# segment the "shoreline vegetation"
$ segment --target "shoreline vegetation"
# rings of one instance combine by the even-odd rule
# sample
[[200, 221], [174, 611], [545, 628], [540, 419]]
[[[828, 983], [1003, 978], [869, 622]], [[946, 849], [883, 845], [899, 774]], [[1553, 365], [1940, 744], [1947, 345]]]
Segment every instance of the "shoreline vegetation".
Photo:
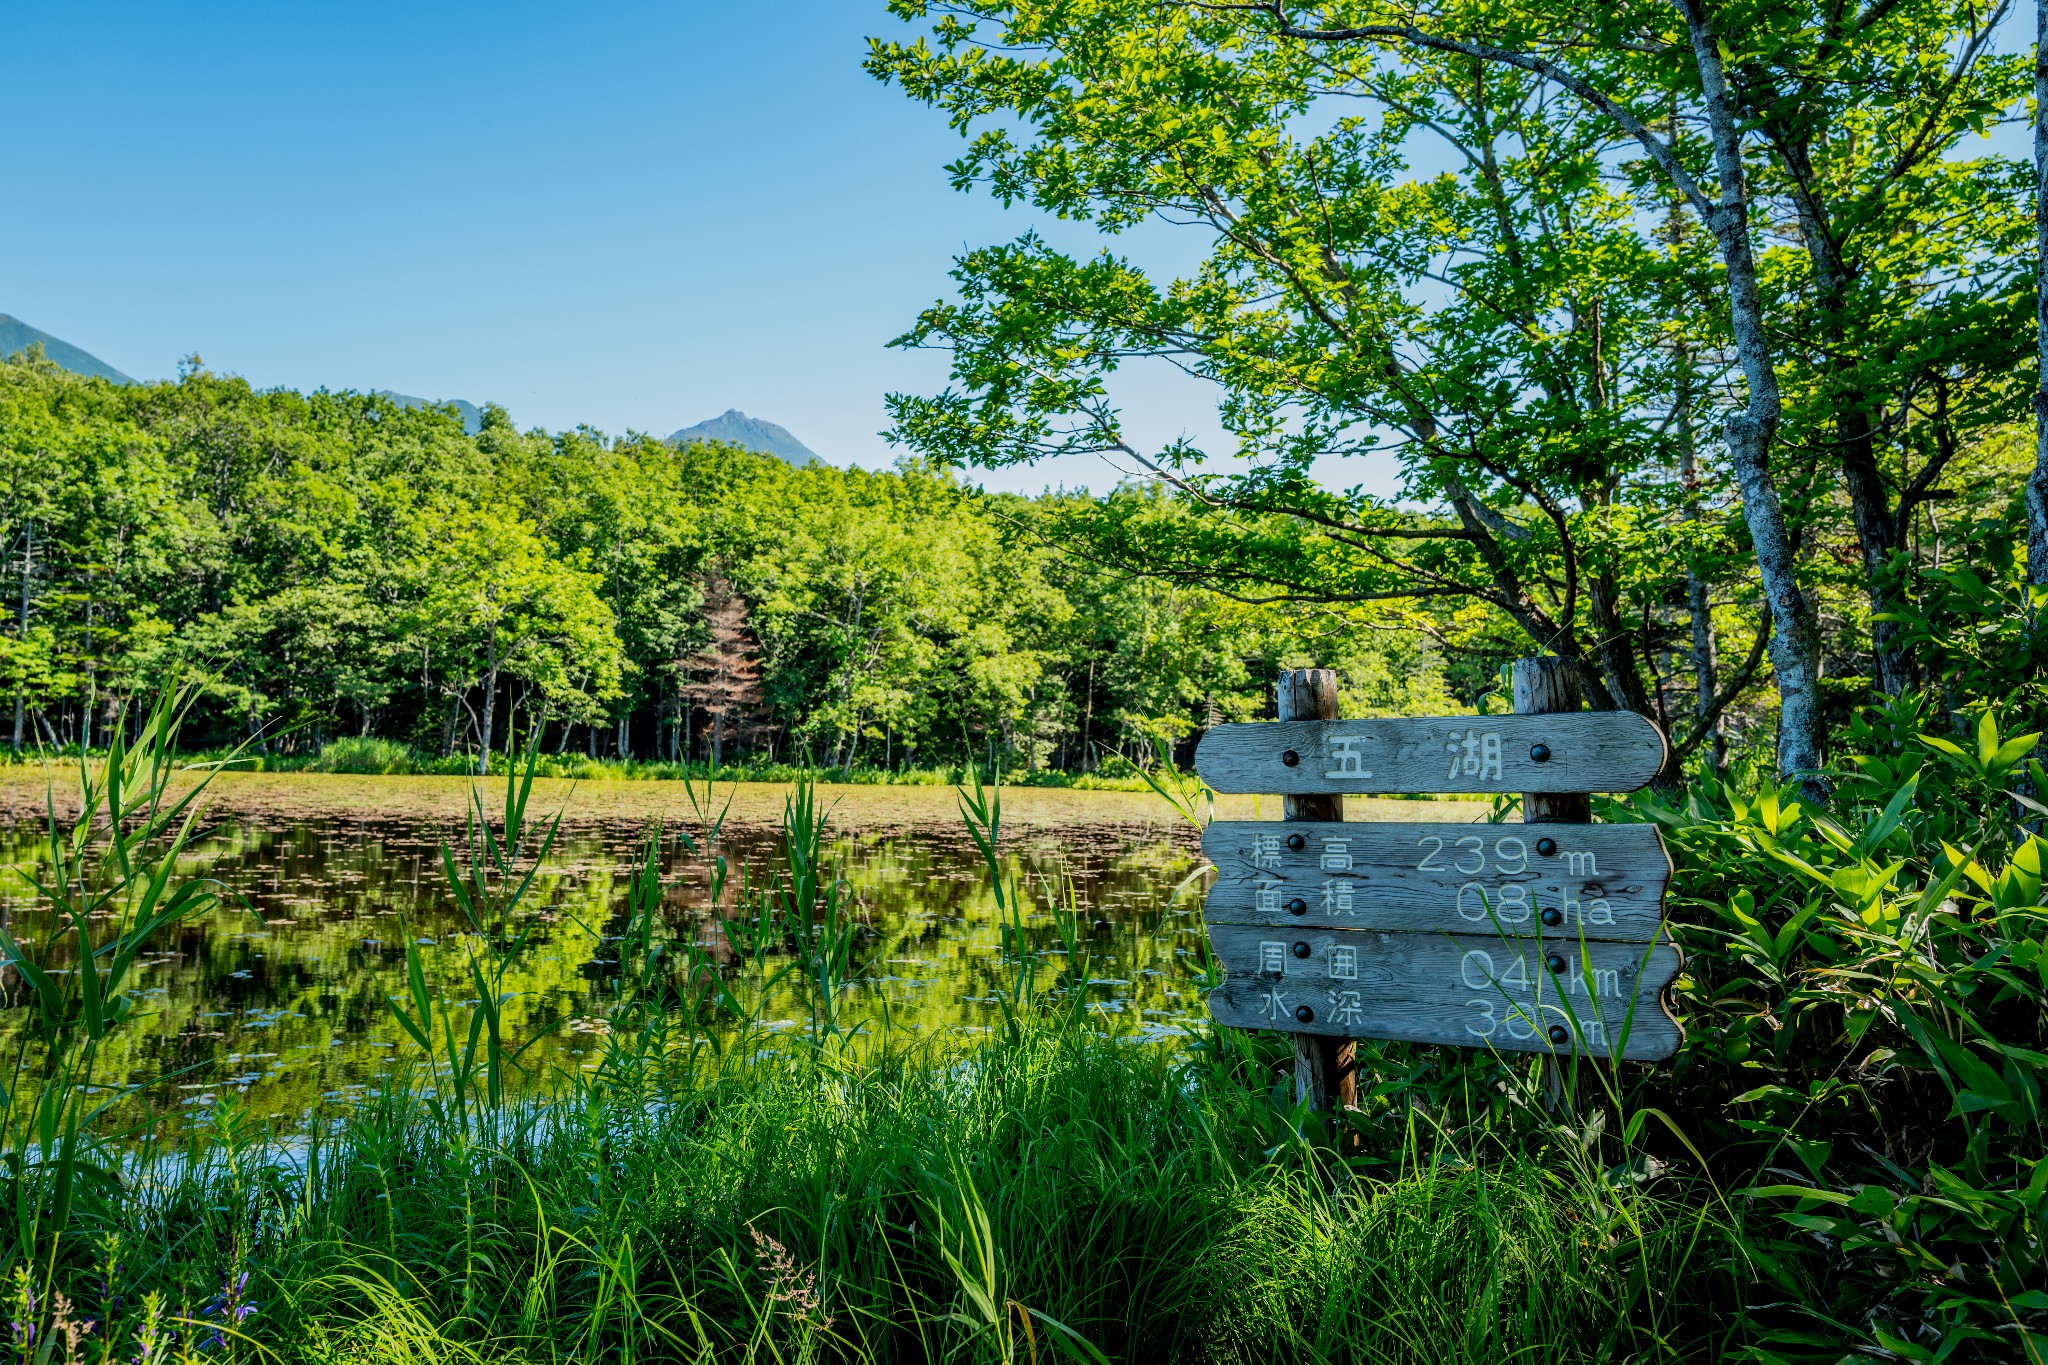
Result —
[[[625, 758], [544, 752], [534, 755], [535, 773], [544, 778], [587, 780], [705, 780], [786, 785], [804, 779], [844, 786], [898, 785], [955, 787], [970, 780], [977, 769], [992, 777], [984, 764], [959, 762], [941, 766], [878, 766], [862, 763], [828, 766], [781, 762], [754, 755], [725, 762]], [[516, 755], [506, 750], [493, 751], [487, 763], [470, 748], [439, 756], [384, 738], [329, 739], [312, 752], [250, 752], [248, 747], [205, 749], [180, 755], [191, 762], [205, 762], [232, 754], [234, 770], [243, 772], [344, 774], [386, 776], [476, 776], [482, 767], [498, 772]], [[1041, 769], [1001, 773], [1006, 786], [1142, 792], [1151, 790], [1141, 767], [1118, 756], [1092, 770]], [[53, 749], [0, 750], [0, 764], [48, 764], [55, 759], [77, 759], [77, 745]], [[104, 760], [105, 747], [90, 751], [88, 756]]]
[[[909, 1036], [846, 1013], [857, 908], [832, 868], [825, 794], [806, 780], [783, 793], [778, 875], [730, 882], [722, 789], [678, 783], [691, 815], [672, 830], [700, 859], [733, 961], [713, 962], [695, 925], [669, 922], [658, 834], [646, 840], [607, 931], [618, 952], [595, 1054], [576, 1070], [530, 1068], [504, 1008], [535, 912], [525, 899], [560, 825], [540, 813], [536, 759], [469, 788], [470, 821], [443, 849], [443, 874], [468, 931], [404, 948], [410, 986], [384, 1004], [411, 1040], [394, 1075], [309, 1138], [274, 1137], [227, 1096], [175, 1142], [105, 1121], [127, 1086], [96, 1071], [98, 1047], [133, 1016], [136, 963], [215, 892], [177, 872], [221, 768], [190, 777], [172, 743], [182, 699], [166, 700], [81, 783], [79, 818], [55, 828], [36, 870], [59, 927], [33, 944], [0, 935], [24, 1008], [0, 1149], [0, 1206], [16, 1353], [25, 1365], [196, 1362], [937, 1361], [1362, 1361], [1923, 1358], [1896, 1347], [1954, 1339], [1948, 1360], [2041, 1359], [2048, 1311], [2041, 1256], [2048, 1168], [2040, 1153], [2048, 918], [2040, 908], [2044, 842], [1995, 805], [2039, 740], [1982, 726], [1972, 749], [1897, 728], [1915, 715], [1876, 712], [1829, 815], [1802, 808], [1790, 785], [1605, 804], [1599, 815], [1662, 825], [1676, 860], [1672, 928], [1690, 957], [1673, 993], [1689, 1035], [1670, 1067], [1581, 1062], [1550, 1092], [1540, 1059], [1361, 1042], [1361, 1105], [1332, 1120], [1293, 1102], [1286, 1038], [1199, 1025], [1174, 1042], [1148, 1041], [1086, 1003], [1093, 961], [1080, 907], [1016, 876], [997, 854], [1016, 790], [953, 789], [1003, 924], [999, 1025], [983, 1037]], [[804, 1001], [793, 1027], [764, 1029], [758, 1003], [766, 980], [787, 981]], [[1032, 952], [1024, 926], [1050, 926], [1059, 951]], [[461, 960], [455, 990], [428, 963], [428, 953]]]

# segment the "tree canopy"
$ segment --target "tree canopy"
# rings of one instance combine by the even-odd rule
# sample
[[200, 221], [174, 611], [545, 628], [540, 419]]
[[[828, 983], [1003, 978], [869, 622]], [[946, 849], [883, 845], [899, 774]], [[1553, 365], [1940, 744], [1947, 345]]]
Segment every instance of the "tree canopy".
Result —
[[1492, 657], [1387, 613], [1248, 605], [1051, 549], [1046, 526], [1100, 500], [1144, 517], [1166, 515], [1156, 489], [1032, 499], [988, 495], [916, 459], [883, 472], [804, 466], [722, 445], [671, 446], [643, 436], [517, 430], [499, 409], [470, 437], [450, 411], [406, 408], [374, 394], [262, 392], [192, 364], [176, 383], [130, 386], [77, 377], [30, 355], [0, 364], [0, 527], [6, 548], [0, 663], [22, 743], [98, 743], [124, 697], [176, 666], [208, 678], [198, 723], [206, 734], [304, 751], [337, 736], [384, 736], [432, 752], [485, 754], [542, 717], [546, 746], [644, 758], [777, 758], [894, 768], [992, 758], [1010, 768], [1093, 767], [1105, 751], [1139, 762], [1218, 716], [1256, 715], [1280, 663], [1339, 662], [1362, 709], [1451, 704], [1451, 677], [1468, 704], [1491, 686]]
[[[1903, 642], [1920, 594], [1913, 570], [1938, 563], [1944, 500], [2019, 518], [2012, 436], [2025, 416], [2032, 264], [2023, 164], [1993, 151], [1982, 135], [2024, 115], [2026, 62], [1993, 48], [2008, 5], [1556, 6], [1537, 3], [1153, 3], [1149, 0], [896, 0], [916, 35], [873, 42], [870, 71], [947, 116], [967, 140], [953, 181], [1117, 237], [1143, 225], [1185, 236], [1203, 253], [1192, 267], [1160, 271], [1135, 252], [1072, 253], [1033, 233], [958, 258], [955, 296], [926, 309], [900, 343], [950, 351], [954, 381], [943, 393], [893, 398], [896, 439], [939, 464], [1004, 465], [1077, 450], [1120, 451], [1181, 495], [1149, 516], [1108, 504], [1070, 508], [1059, 537], [1107, 562], [1260, 602], [1406, 602], [1439, 614], [1465, 602], [1581, 668], [1592, 704], [1637, 710], [1667, 725], [1677, 761], [1718, 739], [1725, 710], [1759, 679], [1775, 690], [1780, 769], [1811, 772], [1822, 756], [1830, 677], [1864, 677], [1886, 696], [1935, 680]], [[1231, 448], [1138, 447], [1113, 396], [1120, 368], [1165, 363], [1211, 383]], [[1391, 499], [1319, 482], [1316, 460], [1372, 450], [1398, 459], [1402, 488]]]

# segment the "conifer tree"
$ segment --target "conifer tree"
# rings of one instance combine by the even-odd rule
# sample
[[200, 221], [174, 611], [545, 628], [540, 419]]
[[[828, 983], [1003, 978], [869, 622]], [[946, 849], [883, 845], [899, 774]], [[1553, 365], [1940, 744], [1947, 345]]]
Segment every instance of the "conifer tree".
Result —
[[703, 594], [703, 620], [709, 636], [704, 644], [678, 661], [679, 691], [687, 720], [691, 709], [702, 710], [708, 721], [707, 751], [714, 766], [721, 762], [724, 741], [744, 737], [761, 702], [761, 668], [754, 636], [748, 625], [748, 605], [723, 571], [714, 568], [705, 575]]

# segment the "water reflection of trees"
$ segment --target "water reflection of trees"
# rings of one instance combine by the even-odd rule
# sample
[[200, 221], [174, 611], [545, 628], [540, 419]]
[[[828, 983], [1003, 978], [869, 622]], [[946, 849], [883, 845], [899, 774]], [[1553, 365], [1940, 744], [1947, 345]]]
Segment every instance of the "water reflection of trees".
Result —
[[[138, 980], [145, 1020], [113, 1042], [103, 1073], [111, 1083], [156, 1081], [145, 1112], [158, 1118], [205, 1113], [222, 1096], [291, 1123], [364, 1092], [406, 1062], [386, 999], [403, 988], [405, 935], [451, 949], [460, 924], [440, 874], [436, 829], [367, 819], [223, 828], [196, 848], [188, 870], [217, 879], [227, 891], [215, 912], [177, 927], [144, 964]], [[847, 1008], [857, 1027], [886, 1011], [894, 1028], [986, 1028], [1005, 977], [993, 900], [969, 839], [947, 830], [843, 837], [832, 844], [832, 861], [857, 907], [856, 972]], [[1115, 827], [1028, 834], [1005, 846], [1004, 857], [1043, 908], [1071, 876], [1091, 954], [1090, 1003], [1114, 1015], [1171, 1020], [1198, 1008], [1181, 965], [1200, 930], [1198, 907], [1165, 903], [1190, 861], [1155, 829]], [[520, 1038], [544, 1035], [527, 1058], [534, 1077], [591, 1065], [606, 980], [615, 967], [628, 864], [640, 829], [568, 830], [536, 882], [533, 946], [513, 968], [508, 1019]], [[671, 838], [661, 858], [675, 889], [664, 907], [669, 928], [725, 960], [705, 862]], [[780, 877], [778, 833], [744, 827], [727, 831], [720, 850], [732, 866], [723, 910]], [[37, 860], [34, 829], [0, 833], [0, 916], [21, 933], [41, 930], [22, 871]], [[23, 1014], [14, 983], [0, 981], [0, 1041], [14, 1046]], [[463, 999], [459, 952], [428, 952], [425, 957], [451, 999]], [[1056, 959], [1062, 946], [1048, 914], [1026, 921], [1032, 953]], [[762, 1000], [764, 1020], [797, 1017], [797, 1002], [772, 992]]]

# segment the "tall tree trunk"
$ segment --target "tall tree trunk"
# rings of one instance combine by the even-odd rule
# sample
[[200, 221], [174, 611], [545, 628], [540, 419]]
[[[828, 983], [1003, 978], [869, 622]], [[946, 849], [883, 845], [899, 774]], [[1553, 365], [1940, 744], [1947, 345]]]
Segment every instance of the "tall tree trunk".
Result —
[[92, 733], [92, 709], [97, 698], [96, 659], [94, 655], [94, 602], [91, 592], [91, 574], [89, 569], [86, 574], [87, 590], [85, 617], [84, 646], [86, 658], [86, 697], [80, 709], [80, 753], [90, 750]]
[[1822, 724], [1818, 683], [1819, 653], [1816, 614], [1798, 585], [1795, 552], [1767, 461], [1783, 408], [1763, 313], [1750, 234], [1741, 129], [1722, 64], [1718, 39], [1702, 0], [1680, 0], [1701, 80], [1721, 195], [1708, 224], [1720, 247], [1726, 271], [1731, 330], [1747, 389], [1746, 408], [1725, 418], [1723, 435], [1740, 492], [1758, 569], [1775, 628], [1769, 646], [1781, 702], [1776, 765], [1781, 776], [1802, 775], [1811, 796], [1824, 796], [1825, 788], [1814, 776], [1821, 764]]
[[[1091, 772], [1095, 770], [1091, 740], [1096, 660], [1091, 656], [1088, 669], [1081, 737], [1080, 765], [1082, 770]], [[2048, 0], [2042, 0], [2043, 4], [2048, 4]]]
[[[2048, 0], [2037, 0], [2037, 51], [2036, 56], [2034, 146], [2036, 177], [2037, 281], [2037, 334], [2039, 373], [2034, 401], [2037, 431], [2035, 466], [2026, 488], [2028, 536], [2028, 582], [2034, 586], [2048, 586]], [[2035, 628], [2039, 630], [2039, 613], [2035, 614]]]
[[[1718, 689], [1718, 668], [1711, 613], [1710, 587], [1694, 553], [1687, 556], [1687, 601], [1691, 627], [1696, 719], [1711, 716], [1705, 739], [1714, 773], [1721, 776], [1726, 770], [1726, 735], [1720, 715], [1712, 709]], [[1691, 405], [1693, 400], [1691, 363], [1688, 349], [1680, 342], [1677, 355], [1677, 403], [1680, 458], [1679, 474], [1684, 496], [1682, 515], [1685, 522], [1697, 524], [1702, 516]]]
[[[23, 667], [26, 667], [25, 642], [29, 626], [34, 543], [34, 523], [31, 519], [25, 526], [25, 541], [19, 609], [17, 637], [23, 648]], [[23, 743], [26, 677], [17, 686], [14, 703], [12, 747], [18, 752]]]
[[[1655, 720], [1657, 714], [1634, 658], [1631, 635], [1619, 612], [1619, 585], [1611, 569], [1604, 568], [1587, 580], [1589, 604], [1598, 634], [1595, 651], [1600, 667], [1596, 680], [1615, 709], [1628, 710]], [[1607, 709], [1596, 704], [1594, 709]]]
[[489, 759], [493, 743], [495, 706], [497, 693], [499, 662], [496, 647], [496, 627], [494, 622], [489, 632], [487, 643], [487, 665], [483, 711], [482, 715], [478, 775], [488, 775]]
[[1900, 539], [1890, 496], [1876, 461], [1875, 434], [1867, 413], [1861, 410], [1864, 394], [1847, 394], [1837, 398], [1845, 406], [1836, 416], [1837, 438], [1841, 446], [1844, 475], [1863, 560], [1873, 663], [1877, 686], [1888, 697], [1898, 697], [1912, 687], [1912, 664], [1899, 643], [1900, 629], [1898, 621], [1878, 618], [1895, 611], [1900, 606], [1892, 561]]
[[1835, 435], [1864, 569], [1875, 683], [1886, 696], [1899, 697], [1912, 686], [1912, 664], [1899, 645], [1900, 623], [1882, 618], [1900, 606], [1891, 562], [1903, 536], [1877, 460], [1877, 433], [1868, 409], [1869, 397], [1860, 384], [1847, 383], [1850, 325], [1846, 316], [1851, 274], [1832, 232], [1804, 135], [1798, 129], [1778, 128], [1775, 133], [1794, 181], [1793, 201], [1817, 288], [1823, 341], [1829, 357], [1824, 368], [1837, 387], [1828, 398], [1834, 410]]
[[672, 741], [667, 723], [668, 703], [665, 678], [657, 676], [655, 705], [653, 709], [654, 731], [652, 738], [651, 757], [652, 761], [660, 761], [671, 751]]

